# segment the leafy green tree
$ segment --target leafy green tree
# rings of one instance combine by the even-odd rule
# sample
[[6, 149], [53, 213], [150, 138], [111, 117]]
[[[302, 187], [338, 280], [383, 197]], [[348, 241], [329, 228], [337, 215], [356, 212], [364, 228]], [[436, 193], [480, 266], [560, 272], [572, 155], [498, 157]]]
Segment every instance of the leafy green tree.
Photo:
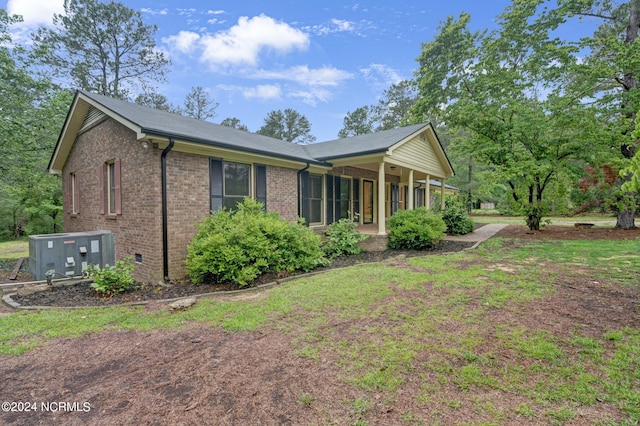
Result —
[[400, 126], [405, 123], [416, 100], [416, 86], [414, 80], [405, 80], [391, 85], [390, 88], [384, 91], [382, 99], [380, 99], [377, 105], [371, 107], [371, 110], [378, 124], [376, 131], [393, 129]]
[[47, 174], [46, 167], [72, 98], [70, 93], [63, 91], [55, 91], [50, 81], [33, 78], [29, 73], [29, 64], [19, 47], [11, 50], [7, 48], [11, 41], [8, 30], [11, 25], [20, 19], [13, 17], [9, 17], [4, 10], [0, 10], [0, 99], [0, 136], [3, 154], [0, 158], [0, 236], [16, 238], [26, 233], [57, 232], [60, 223], [61, 199], [61, 186], [58, 177]]
[[[548, 211], [550, 202], [544, 196], [545, 192], [571, 161], [581, 157], [586, 151], [581, 143], [587, 133], [594, 131], [593, 112], [573, 93], [566, 92], [576, 60], [576, 48], [550, 35], [563, 19], [542, 9], [543, 0], [521, 0], [513, 2], [497, 20], [498, 28], [491, 32], [472, 32], [467, 28], [471, 17], [463, 12], [457, 20], [450, 16], [441, 26], [434, 40], [423, 45], [417, 75], [419, 96], [412, 110], [413, 121], [422, 121], [425, 116], [442, 116], [449, 127], [467, 130], [471, 136], [464, 142], [466, 151], [491, 166], [494, 176], [508, 185], [512, 206], [523, 214], [530, 229], [539, 229], [542, 216]], [[596, 145], [591, 152], [595, 154]]]
[[221, 125], [234, 128], [239, 130], [248, 131], [249, 131], [248, 127], [246, 125], [242, 124], [238, 118], [234, 117], [228, 117], [221, 121]]
[[215, 117], [217, 109], [219, 105], [202, 86], [191, 87], [190, 92], [186, 95], [184, 103], [184, 115], [200, 120], [206, 120]]
[[374, 126], [374, 122], [370, 108], [367, 106], [357, 108], [353, 111], [347, 113], [343, 121], [343, 128], [338, 133], [338, 138], [346, 138], [359, 135], [373, 133]]
[[306, 117], [302, 115], [298, 112], [292, 109], [285, 109], [284, 111], [280, 110], [276, 110], [269, 112], [267, 116], [264, 120], [264, 125], [256, 132], [259, 134], [283, 140], [290, 142], [303, 144], [315, 141], [315, 136], [311, 135], [311, 125]]
[[34, 50], [36, 59], [50, 69], [56, 77], [60, 77], [77, 88], [117, 98], [127, 99], [130, 95], [131, 88], [146, 84], [150, 81], [162, 81], [169, 62], [162, 53], [156, 49], [155, 36], [158, 27], [144, 24], [140, 12], [133, 10], [118, 2], [111, 1], [104, 3], [97, 0], [64, 0], [64, 14], [54, 14], [54, 28], [41, 27], [34, 36]]
[[[560, 2], [559, 13], [567, 15], [587, 16], [600, 19], [601, 23], [593, 35], [582, 40], [581, 44], [589, 53], [584, 59], [577, 71], [577, 76], [572, 83], [576, 87], [576, 91], [584, 94], [585, 102], [591, 102], [596, 110], [594, 118], [606, 132], [605, 136], [610, 148], [592, 164], [597, 167], [604, 166], [616, 168], [633, 167], [633, 159], [638, 150], [638, 135], [634, 136], [637, 112], [640, 108], [640, 89], [638, 81], [638, 75], [640, 63], [640, 49], [638, 49], [638, 37], [640, 33], [640, 1], [630, 0], [622, 2], [587, 0], [564, 0]], [[630, 179], [632, 175], [623, 173], [608, 195], [608, 201], [617, 215], [617, 227], [628, 229], [635, 227], [634, 216], [640, 201], [640, 193], [633, 184], [625, 184], [625, 180]], [[603, 135], [595, 133], [599, 139]]]
[[164, 111], [175, 112], [176, 108], [171, 105], [166, 97], [166, 96], [150, 90], [146, 90], [137, 96], [134, 101], [137, 104]]

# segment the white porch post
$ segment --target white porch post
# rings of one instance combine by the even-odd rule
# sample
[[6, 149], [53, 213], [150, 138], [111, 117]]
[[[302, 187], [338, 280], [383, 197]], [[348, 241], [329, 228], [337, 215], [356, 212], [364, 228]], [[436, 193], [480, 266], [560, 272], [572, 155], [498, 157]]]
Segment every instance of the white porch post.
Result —
[[414, 171], [410, 169], [409, 174], [409, 181], [408, 186], [409, 184], [408, 197], [408, 204], [407, 209], [409, 210], [413, 210], [414, 208]]
[[431, 208], [431, 204], [430, 185], [430, 175], [426, 175], [426, 179], [425, 198], [425, 206], [427, 210]]
[[441, 210], [444, 210], [445, 208], [445, 178], [442, 178], [441, 181]]
[[385, 164], [382, 160], [379, 165], [378, 180], [378, 235], [386, 235], [385, 207]]

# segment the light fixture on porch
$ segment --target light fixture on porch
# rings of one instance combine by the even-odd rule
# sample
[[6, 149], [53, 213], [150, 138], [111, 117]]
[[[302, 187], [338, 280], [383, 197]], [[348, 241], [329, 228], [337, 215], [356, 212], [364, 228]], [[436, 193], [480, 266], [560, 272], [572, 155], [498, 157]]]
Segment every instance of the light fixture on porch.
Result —
[[141, 143], [142, 147], [145, 149], [147, 149], [149, 146], [149, 142], [145, 140], [144, 139]]

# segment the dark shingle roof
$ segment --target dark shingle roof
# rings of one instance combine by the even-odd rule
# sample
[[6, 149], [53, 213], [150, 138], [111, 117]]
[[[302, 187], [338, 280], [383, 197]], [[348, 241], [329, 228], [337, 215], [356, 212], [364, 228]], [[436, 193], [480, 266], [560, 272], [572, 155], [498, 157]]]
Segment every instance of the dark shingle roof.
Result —
[[384, 152], [398, 142], [430, 125], [424, 122], [420, 124], [367, 134], [308, 145], [305, 146], [306, 150], [310, 156], [319, 160], [327, 160], [355, 155], [362, 155], [370, 153]]
[[267, 156], [330, 166], [327, 162], [333, 159], [384, 152], [397, 143], [431, 125], [424, 123], [363, 135], [306, 145], [301, 145], [196, 119], [85, 91], [77, 92], [141, 128], [143, 133], [168, 137], [214, 146], [259, 154]]
[[87, 92], [80, 90], [82, 94], [129, 121], [141, 127], [142, 132], [152, 134], [168, 136], [209, 145], [225, 147], [299, 161], [317, 163], [322, 162], [315, 159], [300, 145], [269, 137], [183, 116], [176, 114], [151, 108], [137, 104]]

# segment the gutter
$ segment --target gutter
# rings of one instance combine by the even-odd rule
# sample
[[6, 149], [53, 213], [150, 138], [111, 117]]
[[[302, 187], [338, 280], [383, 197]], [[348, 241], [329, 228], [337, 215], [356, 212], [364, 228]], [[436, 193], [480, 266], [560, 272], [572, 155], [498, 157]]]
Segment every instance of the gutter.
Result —
[[283, 154], [274, 152], [230, 144], [219, 141], [208, 140], [176, 134], [165, 131], [148, 128], [141, 128], [141, 132], [147, 135], [156, 135], [160, 137], [177, 138], [183, 141], [198, 143], [206, 146], [222, 148], [264, 156], [292, 161], [300, 163], [304, 162], [327, 167], [331, 167], [331, 165], [325, 161], [311, 158], [309, 159], [292, 155]]
[[163, 236], [163, 269], [165, 282], [169, 282], [168, 245], [168, 219], [167, 196], [167, 184], [166, 161], [167, 154], [171, 151], [174, 146], [175, 141], [171, 136], [169, 139], [169, 144], [163, 151], [161, 155], [161, 171], [162, 193], [162, 223], [163, 229], [162, 228]]

